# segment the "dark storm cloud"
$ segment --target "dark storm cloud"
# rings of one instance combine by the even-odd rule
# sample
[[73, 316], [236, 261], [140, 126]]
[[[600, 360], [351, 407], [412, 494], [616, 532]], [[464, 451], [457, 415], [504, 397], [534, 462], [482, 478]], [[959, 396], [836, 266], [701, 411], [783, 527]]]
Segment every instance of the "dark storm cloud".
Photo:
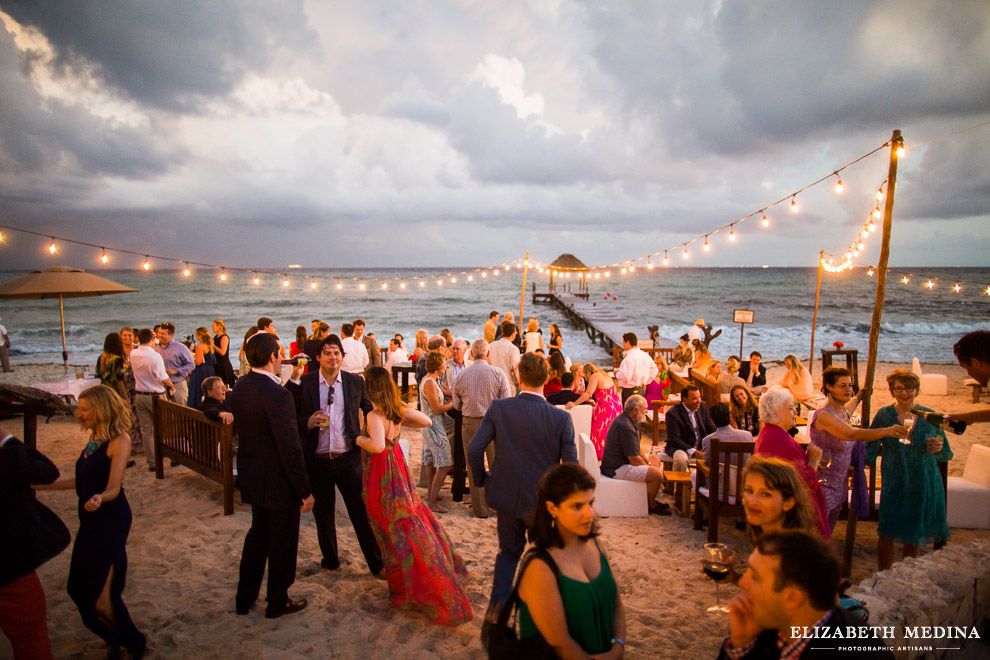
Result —
[[59, 0], [2, 0], [0, 8], [23, 25], [36, 27], [57, 50], [57, 66], [69, 68], [76, 66], [80, 58], [95, 66], [95, 75], [140, 103], [173, 111], [196, 109], [204, 100], [228, 94], [247, 72], [266, 69], [277, 60], [279, 49], [316, 50], [314, 34], [308, 29], [300, 1], [258, 0], [246, 4], [232, 0], [145, 2], [63, 2]]

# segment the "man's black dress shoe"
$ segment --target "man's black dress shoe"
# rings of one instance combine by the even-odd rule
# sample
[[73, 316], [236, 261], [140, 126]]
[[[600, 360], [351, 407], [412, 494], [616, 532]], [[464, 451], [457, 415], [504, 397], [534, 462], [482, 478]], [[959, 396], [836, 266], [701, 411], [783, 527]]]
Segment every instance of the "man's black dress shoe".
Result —
[[307, 606], [307, 599], [302, 599], [295, 601], [288, 599], [286, 603], [283, 606], [275, 608], [269, 605], [266, 611], [265, 618], [272, 619], [278, 618], [286, 614], [289, 614], [297, 612], [303, 609]]
[[666, 508], [660, 506], [660, 503], [659, 503], [648, 511], [651, 514], [662, 516], [670, 516], [671, 512], [669, 506], [666, 506]]

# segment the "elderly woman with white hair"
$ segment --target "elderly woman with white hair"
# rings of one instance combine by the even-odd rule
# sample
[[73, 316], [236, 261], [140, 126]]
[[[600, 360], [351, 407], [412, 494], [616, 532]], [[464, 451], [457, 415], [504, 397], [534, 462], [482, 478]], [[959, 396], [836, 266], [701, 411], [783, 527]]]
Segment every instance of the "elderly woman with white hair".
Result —
[[823, 537], [830, 540], [831, 534], [826, 503], [820, 488], [816, 472], [822, 453], [821, 448], [809, 444], [807, 454], [788, 432], [796, 425], [796, 411], [791, 393], [786, 389], [774, 387], [762, 395], [759, 405], [759, 415], [763, 426], [756, 441], [755, 454], [779, 458], [792, 464], [806, 486], [811, 503], [817, 514], [817, 526]]

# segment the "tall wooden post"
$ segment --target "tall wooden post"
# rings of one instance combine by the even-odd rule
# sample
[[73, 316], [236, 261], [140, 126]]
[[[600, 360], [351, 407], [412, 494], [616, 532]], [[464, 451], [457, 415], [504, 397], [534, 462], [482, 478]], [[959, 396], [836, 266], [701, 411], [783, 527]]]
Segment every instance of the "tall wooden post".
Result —
[[[809, 361], [809, 373], [813, 375], [815, 336], [819, 304], [820, 290], [823, 270], [824, 250], [821, 250], [818, 265], [818, 272], [812, 330], [811, 331], [811, 341]], [[741, 348], [740, 353], [741, 356]]]
[[[867, 393], [864, 397], [861, 418], [861, 427], [869, 427], [871, 409], [870, 402], [877, 359], [878, 338], [884, 301], [894, 200], [898, 159], [897, 151], [904, 144], [900, 130], [894, 130], [890, 143], [891, 147], [885, 206], [884, 211], [881, 249], [877, 270], [877, 289], [869, 337], [869, 348], [867, 368], [863, 386]], [[857, 517], [851, 506], [846, 529], [846, 537], [843, 557], [842, 576], [847, 577], [851, 574], [852, 555], [855, 543]]]
[[521, 295], [518, 322], [517, 326], [521, 329], [526, 327], [523, 321], [523, 313], [526, 290], [526, 282], [528, 271], [529, 253], [527, 250], [524, 264]]

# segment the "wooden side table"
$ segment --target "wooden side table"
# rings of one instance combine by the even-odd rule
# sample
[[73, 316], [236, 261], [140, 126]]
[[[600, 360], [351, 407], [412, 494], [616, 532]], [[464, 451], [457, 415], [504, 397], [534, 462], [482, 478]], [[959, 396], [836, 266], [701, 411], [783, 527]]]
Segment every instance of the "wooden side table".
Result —
[[833, 359], [844, 357], [846, 368], [850, 370], [852, 375], [852, 384], [854, 393], [858, 393], [860, 388], [858, 376], [858, 350], [854, 349], [821, 349], [821, 358], [823, 371], [833, 364]]
[[674, 485], [674, 498], [675, 502], [674, 506], [680, 516], [687, 519], [691, 514], [692, 486], [690, 478], [690, 471], [665, 471], [664, 476], [666, 480]]

